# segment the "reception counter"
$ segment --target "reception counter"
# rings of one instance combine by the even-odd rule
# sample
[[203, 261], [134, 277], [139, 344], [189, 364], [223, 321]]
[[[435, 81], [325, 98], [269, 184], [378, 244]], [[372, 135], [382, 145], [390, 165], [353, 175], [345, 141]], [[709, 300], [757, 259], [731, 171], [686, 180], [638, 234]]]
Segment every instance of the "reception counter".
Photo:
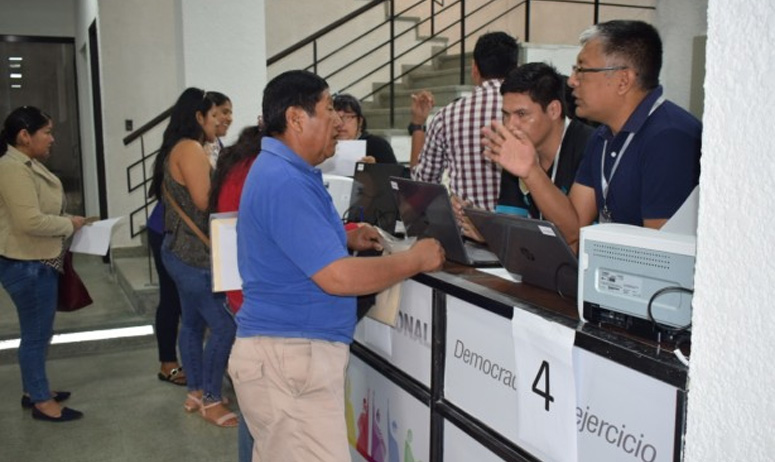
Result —
[[575, 300], [564, 300], [552, 292], [507, 280], [470, 267], [447, 264], [442, 272], [420, 275], [403, 283], [399, 316], [393, 328], [366, 317], [357, 325], [346, 386], [346, 417], [353, 460], [382, 462], [449, 461], [681, 461], [685, 418], [687, 369], [674, 355], [671, 349], [637, 337], [579, 322]]

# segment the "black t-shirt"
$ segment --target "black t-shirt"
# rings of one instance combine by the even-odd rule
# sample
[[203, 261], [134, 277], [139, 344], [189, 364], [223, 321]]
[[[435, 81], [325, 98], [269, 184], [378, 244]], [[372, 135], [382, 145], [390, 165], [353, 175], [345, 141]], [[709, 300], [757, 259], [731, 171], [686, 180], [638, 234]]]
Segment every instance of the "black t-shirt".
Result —
[[365, 133], [359, 138], [366, 141], [366, 155], [374, 157], [377, 163], [398, 163], [390, 144], [384, 139], [378, 136], [369, 133]]
[[[574, 119], [570, 122], [562, 142], [559, 162], [553, 183], [567, 195], [575, 180], [576, 172], [582, 159], [588, 141], [594, 129]], [[504, 170], [501, 177], [500, 194], [496, 208], [497, 212], [514, 214], [536, 218], [540, 218], [540, 213], [530, 194], [524, 194], [519, 187], [519, 179], [515, 176]], [[551, 176], [554, 165], [552, 165], [547, 172], [547, 176]]]

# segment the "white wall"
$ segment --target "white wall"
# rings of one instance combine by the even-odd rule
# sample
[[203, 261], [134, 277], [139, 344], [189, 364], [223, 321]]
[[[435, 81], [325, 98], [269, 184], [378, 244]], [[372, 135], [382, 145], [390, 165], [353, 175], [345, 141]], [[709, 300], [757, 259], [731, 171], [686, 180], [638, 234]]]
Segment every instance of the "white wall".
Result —
[[[134, 121], [134, 127], [138, 128], [172, 105], [181, 91], [176, 77], [179, 65], [176, 55], [176, 37], [174, 0], [156, 0], [151, 8], [146, 0], [98, 0], [99, 6], [98, 25], [101, 79], [103, 131], [108, 208], [108, 214], [112, 217], [127, 215], [142, 204], [143, 190], [137, 190], [130, 194], [127, 189], [126, 170], [127, 166], [140, 158], [140, 143], [136, 142], [126, 148], [123, 144], [123, 138], [130, 133], [125, 130], [124, 122], [128, 119]], [[131, 244], [128, 220], [119, 225], [112, 242], [115, 248]], [[158, 148], [161, 141], [160, 137], [146, 139], [146, 153]]]
[[775, 172], [772, 109], [775, 104], [772, 81], [775, 70], [775, 27], [775, 4], [770, 0], [709, 0], [702, 169], [698, 231], [691, 362], [685, 462], [725, 461], [770, 462], [775, 452], [775, 434], [771, 428], [775, 413], [775, 400], [772, 396], [775, 373], [771, 359], [775, 350], [775, 336], [772, 332], [775, 325], [775, 252], [772, 238], [775, 221], [772, 203]]
[[693, 38], [707, 33], [707, 16], [706, 12], [708, 0], [662, 0], [657, 3], [654, 25], [660, 32], [664, 47], [661, 80], [665, 90], [665, 95], [672, 101], [684, 108], [689, 109], [692, 86], [703, 86], [703, 81], [692, 81]]
[[[260, 93], [265, 83], [265, 45], [263, 19], [263, 1], [246, 1], [235, 7], [220, 10], [214, 9], [217, 3], [194, 0], [186, 0], [182, 6], [178, 0], [159, 0], [150, 5], [146, 0], [99, 0], [98, 28], [99, 32], [105, 157], [108, 191], [108, 210], [110, 216], [127, 215], [142, 204], [143, 189], [127, 193], [126, 167], [141, 157], [139, 140], [125, 148], [122, 140], [128, 133], [124, 127], [125, 120], [133, 120], [135, 130], [172, 105], [185, 87], [194, 86], [223, 92], [233, 100], [235, 110], [233, 128], [226, 139], [227, 143], [236, 136], [242, 126], [254, 123], [260, 110]], [[114, 247], [137, 245], [137, 240], [130, 240], [129, 225], [125, 220], [112, 237]], [[144, 139], [146, 153], [159, 148], [163, 124]], [[138, 170], [134, 181], [139, 181], [142, 173]]]
[[181, 65], [178, 70], [178, 85], [181, 89], [192, 86], [224, 93], [232, 100], [234, 121], [224, 141], [227, 145], [235, 141], [241, 129], [249, 125], [254, 125], [261, 110], [261, 96], [266, 80], [266, 48], [264, 6], [263, 0], [230, 0], [227, 9], [224, 3], [207, 0], [176, 0], [176, 9], [181, 27], [178, 33], [178, 58]]
[[84, 198], [84, 203], [86, 216], [99, 216], [98, 180], [95, 151], [95, 140], [93, 104], [90, 69], [90, 53], [88, 45], [88, 28], [98, 16], [98, 9], [97, 0], [76, 0], [75, 7], [75, 53], [79, 111]]
[[0, 0], [0, 34], [7, 35], [47, 36], [60, 37], [75, 37], [75, 0], [59, 0], [55, 1], [47, 0]]

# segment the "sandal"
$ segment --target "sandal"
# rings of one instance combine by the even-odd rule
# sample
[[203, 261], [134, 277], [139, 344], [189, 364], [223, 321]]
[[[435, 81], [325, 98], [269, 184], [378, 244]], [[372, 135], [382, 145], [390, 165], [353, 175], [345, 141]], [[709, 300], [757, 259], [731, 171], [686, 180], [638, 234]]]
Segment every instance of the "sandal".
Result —
[[159, 380], [180, 386], [186, 386], [187, 382], [186, 377], [183, 371], [183, 366], [171, 369], [168, 375], [162, 372], [158, 372], [157, 376]]
[[202, 399], [196, 396], [191, 393], [189, 393], [186, 400], [183, 405], [184, 410], [189, 413], [192, 413], [201, 409], [202, 407]]
[[217, 418], [208, 417], [206, 410], [219, 406], [228, 411], [228, 409], [222, 401], [218, 401], [202, 406], [200, 409], [200, 413], [204, 420], [217, 426], [227, 428], [236, 427], [239, 425], [238, 416], [233, 412], [229, 412]]

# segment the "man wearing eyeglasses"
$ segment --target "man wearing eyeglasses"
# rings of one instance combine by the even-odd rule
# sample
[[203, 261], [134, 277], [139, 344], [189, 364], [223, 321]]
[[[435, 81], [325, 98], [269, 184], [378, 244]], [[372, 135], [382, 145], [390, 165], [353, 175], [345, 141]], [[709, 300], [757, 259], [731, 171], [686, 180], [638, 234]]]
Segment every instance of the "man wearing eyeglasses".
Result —
[[580, 228], [596, 221], [626, 223], [658, 229], [674, 214], [698, 183], [702, 128], [700, 122], [686, 111], [664, 98], [658, 78], [662, 60], [662, 44], [658, 32], [650, 25], [640, 21], [614, 20], [594, 26], [580, 35], [582, 47], [568, 82], [573, 89], [577, 116], [601, 123], [588, 145], [574, 183], [567, 197], [554, 187], [537, 163], [535, 147], [523, 132], [516, 130], [513, 134], [497, 121], [482, 130], [485, 155], [523, 180], [545, 218], [556, 223], [571, 246], [577, 247]]

